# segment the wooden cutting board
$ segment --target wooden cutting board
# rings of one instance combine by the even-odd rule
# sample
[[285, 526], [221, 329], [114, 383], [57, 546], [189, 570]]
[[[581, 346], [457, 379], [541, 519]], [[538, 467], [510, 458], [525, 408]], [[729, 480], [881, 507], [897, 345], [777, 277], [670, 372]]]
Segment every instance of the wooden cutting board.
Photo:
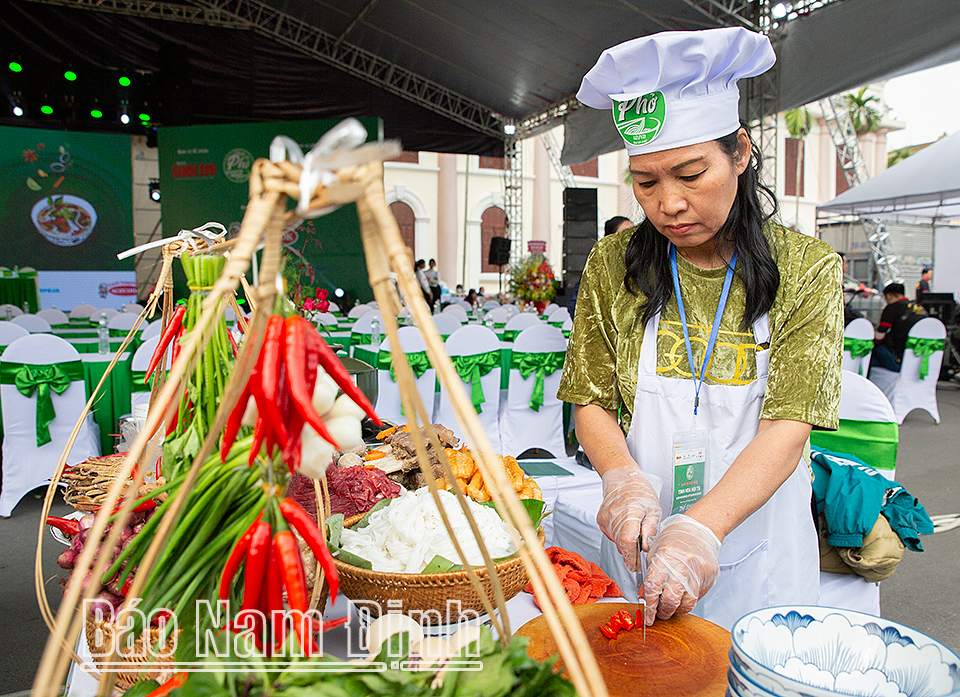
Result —
[[[717, 625], [692, 615], [684, 615], [665, 621], [658, 621], [646, 630], [646, 641], [644, 645], [642, 630], [621, 631], [615, 640], [607, 639], [598, 630], [618, 610], [625, 609], [635, 617], [639, 605], [622, 603], [595, 603], [574, 607], [604, 677], [610, 697], [637, 697], [641, 695], [681, 697], [723, 697], [727, 687], [726, 672], [729, 665], [728, 653], [731, 643], [730, 633]], [[539, 616], [522, 626], [516, 634], [530, 638], [527, 651], [531, 658], [542, 661], [558, 653], [557, 645], [543, 616]]]

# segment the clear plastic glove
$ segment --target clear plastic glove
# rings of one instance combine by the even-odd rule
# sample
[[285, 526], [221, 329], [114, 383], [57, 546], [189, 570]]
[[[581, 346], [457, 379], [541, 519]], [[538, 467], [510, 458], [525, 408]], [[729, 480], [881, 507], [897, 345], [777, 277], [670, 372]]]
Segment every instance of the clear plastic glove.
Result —
[[718, 555], [721, 542], [711, 530], [691, 517], [682, 514], [667, 517], [647, 557], [647, 574], [644, 580], [645, 612], [645, 625], [651, 626], [655, 619], [668, 619], [675, 614], [685, 614], [690, 612], [716, 581], [719, 572]]
[[603, 499], [597, 518], [600, 529], [617, 547], [629, 571], [635, 573], [639, 567], [637, 540], [641, 537], [644, 552], [649, 550], [650, 542], [656, 535], [662, 513], [658, 498], [659, 478], [646, 476], [638, 467], [626, 466], [607, 471], [602, 477], [602, 487]]

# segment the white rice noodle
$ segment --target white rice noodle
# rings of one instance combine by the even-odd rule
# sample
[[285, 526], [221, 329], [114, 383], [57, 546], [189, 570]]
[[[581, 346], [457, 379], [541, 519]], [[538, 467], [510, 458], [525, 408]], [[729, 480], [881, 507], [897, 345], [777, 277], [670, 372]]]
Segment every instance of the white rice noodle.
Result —
[[[340, 543], [343, 549], [371, 562], [374, 570], [381, 572], [420, 573], [437, 554], [458, 564], [460, 559], [445, 527], [429, 489], [425, 487], [412, 491], [404, 491], [387, 506], [369, 515], [369, 525], [356, 531], [344, 528]], [[493, 559], [509, 556], [516, 551], [506, 525], [495, 510], [467, 500], [488, 551]], [[441, 490], [439, 495], [452, 527], [470, 565], [483, 565], [483, 560], [479, 548], [454, 494]]]

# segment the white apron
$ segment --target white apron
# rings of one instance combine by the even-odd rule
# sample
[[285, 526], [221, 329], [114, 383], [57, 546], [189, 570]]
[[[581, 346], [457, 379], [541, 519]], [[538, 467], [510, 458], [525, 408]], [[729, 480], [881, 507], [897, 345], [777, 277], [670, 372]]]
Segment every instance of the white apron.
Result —
[[[770, 500], [725, 538], [719, 552], [719, 575], [713, 588], [698, 602], [692, 613], [730, 630], [739, 617], [757, 609], [782, 605], [816, 605], [819, 598], [819, 551], [811, 510], [811, 488], [809, 470], [803, 460]], [[664, 481], [659, 495], [664, 519], [671, 514], [674, 475], [672, 466], [674, 433], [691, 428], [694, 395], [693, 380], [662, 377], [656, 373], [659, 314], [649, 321], [643, 335], [632, 423], [626, 440], [630, 453], [644, 471]], [[710, 444], [706, 476], [706, 490], [713, 488], [740, 453], [757, 434], [769, 363], [769, 350], [756, 351], [757, 379], [748, 385], [733, 386], [702, 383], [696, 429], [710, 432]], [[602, 536], [601, 553], [605, 571], [612, 574], [629, 600], [636, 598], [635, 576], [628, 572], [614, 544]], [[766, 314], [754, 323], [753, 331], [757, 345], [769, 341], [769, 320]]]

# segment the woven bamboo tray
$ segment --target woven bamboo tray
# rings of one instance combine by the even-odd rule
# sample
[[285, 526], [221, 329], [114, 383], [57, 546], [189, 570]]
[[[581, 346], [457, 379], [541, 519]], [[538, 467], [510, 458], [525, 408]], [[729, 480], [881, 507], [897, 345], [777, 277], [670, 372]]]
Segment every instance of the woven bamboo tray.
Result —
[[[485, 612], [482, 602], [469, 581], [465, 570], [430, 574], [410, 574], [391, 572], [379, 572], [355, 567], [334, 559], [339, 578], [340, 590], [346, 597], [356, 601], [372, 601], [366, 607], [372, 616], [379, 616], [381, 608], [419, 616], [418, 620], [424, 624], [447, 624], [459, 621], [459, 612], [468, 611]], [[519, 594], [531, 579], [518, 555], [494, 565], [502, 587], [505, 601]], [[487, 595], [491, 594], [491, 584], [486, 568], [479, 566], [474, 569]], [[542, 547], [545, 540], [543, 529], [539, 528], [537, 536]], [[452, 607], [448, 607], [448, 601], [454, 601]]]
[[[130, 656], [122, 656], [118, 659], [124, 666], [116, 669], [116, 686], [122, 690], [128, 689], [141, 680], [154, 679], [163, 684], [173, 673], [173, 655], [176, 645], [176, 635], [168, 638], [163, 648], [155, 651], [156, 655], [150, 655], [150, 651], [145, 651], [142, 636], [136, 638]], [[104, 621], [94, 622], [88, 618], [85, 625], [86, 640], [97, 667], [103, 670], [104, 658], [112, 646], [117, 629], [115, 624]], [[153, 646], [159, 641], [159, 627], [150, 627], [150, 641]]]

